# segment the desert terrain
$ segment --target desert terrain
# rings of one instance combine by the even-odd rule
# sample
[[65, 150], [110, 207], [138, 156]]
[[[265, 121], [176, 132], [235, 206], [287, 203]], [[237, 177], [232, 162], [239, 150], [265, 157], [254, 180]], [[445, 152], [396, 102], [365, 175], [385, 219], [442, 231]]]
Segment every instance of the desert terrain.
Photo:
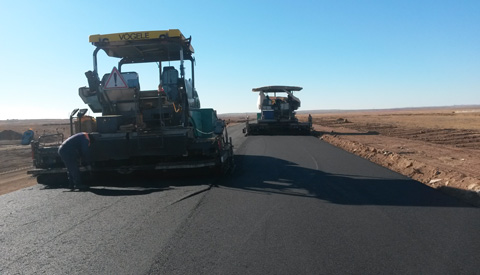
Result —
[[[480, 145], [480, 106], [464, 107], [402, 109], [390, 110], [320, 112], [312, 114], [315, 132], [318, 138], [397, 172], [477, 206], [480, 206]], [[17, 181], [8, 179], [14, 174], [25, 174], [31, 166], [31, 157], [30, 146], [20, 145], [20, 139], [23, 132], [31, 128], [37, 137], [41, 134], [46, 134], [60, 132], [69, 135], [69, 127], [68, 120], [8, 120], [0, 122], [0, 194], [20, 189], [27, 186], [13, 186]], [[236, 116], [223, 116], [227, 121], [241, 123], [243, 118]], [[307, 114], [298, 114], [299, 120], [306, 120]], [[29, 184], [36, 184], [31, 179]]]

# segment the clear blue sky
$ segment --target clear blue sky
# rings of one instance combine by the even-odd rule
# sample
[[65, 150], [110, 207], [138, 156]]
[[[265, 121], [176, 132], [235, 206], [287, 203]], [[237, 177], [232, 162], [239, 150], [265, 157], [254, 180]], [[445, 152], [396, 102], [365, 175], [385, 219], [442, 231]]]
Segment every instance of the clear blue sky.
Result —
[[[78, 88], [88, 84], [83, 72], [92, 69], [92, 53], [94, 48], [88, 41], [88, 35], [135, 31], [179, 29], [187, 36], [191, 35], [196, 59], [196, 85], [203, 107], [212, 107], [220, 113], [256, 112], [256, 95], [251, 88], [267, 85], [286, 85], [303, 86], [303, 90], [296, 95], [303, 101], [300, 110], [329, 109], [379, 109], [386, 108], [480, 104], [480, 1], [405, 0], [299, 1], [189, 1], [29, 1], [12, 1], [0, 0], [1, 59], [0, 72], [0, 119], [55, 118], [66, 118], [73, 108], [86, 106], [78, 95]], [[156, 88], [157, 82], [143, 83], [149, 77], [140, 74], [141, 88]], [[100, 63], [100, 74], [109, 73], [113, 65]]]

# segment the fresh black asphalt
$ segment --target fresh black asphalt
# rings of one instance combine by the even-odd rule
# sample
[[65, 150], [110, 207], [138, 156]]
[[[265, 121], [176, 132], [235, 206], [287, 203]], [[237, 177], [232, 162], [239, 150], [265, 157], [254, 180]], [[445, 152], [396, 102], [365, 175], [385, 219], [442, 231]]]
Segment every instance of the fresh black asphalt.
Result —
[[50, 187], [39, 185], [0, 196], [0, 274], [296, 274], [478, 274], [480, 243], [480, 209], [460, 202], [438, 191], [332, 146], [312, 136], [242, 136], [241, 125], [230, 127], [235, 147], [236, 170], [231, 174], [220, 178], [202, 175], [158, 177], [135, 175], [105, 179], [87, 192], [70, 192], [62, 186]]

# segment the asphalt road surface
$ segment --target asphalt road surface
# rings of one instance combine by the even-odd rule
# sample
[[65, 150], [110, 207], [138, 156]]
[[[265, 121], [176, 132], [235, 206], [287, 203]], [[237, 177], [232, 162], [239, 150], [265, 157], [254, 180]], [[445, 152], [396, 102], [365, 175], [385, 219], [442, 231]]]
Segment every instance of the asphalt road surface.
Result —
[[334, 147], [314, 137], [296, 136], [242, 136], [240, 124], [229, 129], [234, 140], [237, 167], [232, 175], [218, 178], [200, 174], [171, 175], [161, 179], [153, 177], [131, 177], [111, 178], [95, 186], [88, 192], [70, 192], [62, 187], [47, 188], [38, 185], [0, 196], [0, 274], [307, 274], [479, 274], [480, 229], [480, 209], [465, 204], [412, 180]]

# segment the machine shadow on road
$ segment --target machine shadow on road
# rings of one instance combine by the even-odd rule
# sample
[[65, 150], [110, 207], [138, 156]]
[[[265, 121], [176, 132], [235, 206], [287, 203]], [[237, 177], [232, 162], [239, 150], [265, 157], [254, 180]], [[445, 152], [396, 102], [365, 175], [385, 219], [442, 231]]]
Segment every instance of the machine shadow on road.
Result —
[[459, 201], [454, 198], [414, 180], [384, 177], [371, 177], [352, 175], [331, 174], [318, 170], [306, 168], [294, 163], [281, 159], [271, 157], [251, 155], [236, 155], [236, 161], [237, 165], [235, 173], [230, 177], [221, 181], [220, 187], [231, 188], [251, 192], [258, 192], [319, 199], [337, 204], [350, 205], [382, 205], [405, 206], [450, 207], [475, 207]]
[[[167, 172], [153, 171], [136, 172], [129, 174], [110, 173], [92, 174], [86, 174], [82, 175], [84, 183], [91, 187], [84, 192], [89, 192], [103, 196], [125, 196], [144, 195], [157, 192], [167, 191], [176, 187], [188, 186], [209, 185], [218, 180], [218, 176], [209, 171], [194, 169], [188, 169], [190, 170], [172, 171]], [[68, 184], [68, 180], [65, 174], [58, 177], [57, 181], [46, 186], [42, 189], [66, 189], [69, 193]]]

